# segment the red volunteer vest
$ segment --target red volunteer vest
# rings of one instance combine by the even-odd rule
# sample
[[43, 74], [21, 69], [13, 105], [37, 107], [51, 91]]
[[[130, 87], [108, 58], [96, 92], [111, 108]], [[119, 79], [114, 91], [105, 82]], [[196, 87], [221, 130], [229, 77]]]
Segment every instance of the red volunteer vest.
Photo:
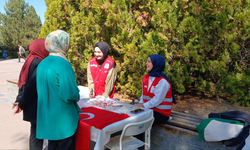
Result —
[[169, 91], [167, 93], [162, 103], [161, 103], [156, 107], [152, 108], [154, 112], [155, 111], [156, 111], [168, 117], [171, 115], [171, 111], [173, 103], [172, 96], [172, 87], [170, 83], [163, 77], [156, 77], [148, 90], [148, 84], [149, 76], [148, 74], [144, 76], [142, 81], [143, 87], [143, 100], [145, 104], [147, 102], [155, 96], [153, 89], [158, 84], [161, 79], [165, 79], [170, 85]]
[[[111, 67], [115, 61], [112, 58], [108, 57], [106, 59], [103, 63], [101, 69], [99, 66], [98, 62], [97, 62], [95, 57], [93, 57], [90, 61], [90, 69], [94, 84], [95, 94], [96, 95], [102, 95], [105, 91], [105, 82], [110, 69], [111, 69]], [[115, 90], [115, 84], [113, 88], [113, 89], [108, 97], [113, 98]]]

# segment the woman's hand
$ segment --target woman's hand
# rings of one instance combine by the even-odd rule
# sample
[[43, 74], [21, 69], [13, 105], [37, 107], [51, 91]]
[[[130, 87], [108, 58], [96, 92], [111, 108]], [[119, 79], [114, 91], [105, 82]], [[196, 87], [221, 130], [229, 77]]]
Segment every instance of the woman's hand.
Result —
[[137, 103], [139, 104], [135, 104], [135, 106], [142, 107], [144, 107], [143, 103]]
[[13, 103], [12, 109], [14, 109], [13, 113], [14, 115], [21, 112], [22, 111], [18, 105], [18, 101], [17, 103]]
[[90, 98], [94, 98], [94, 94], [90, 93], [89, 96]]
[[89, 95], [90, 98], [94, 98], [95, 97], [95, 93], [93, 89], [92, 87]]

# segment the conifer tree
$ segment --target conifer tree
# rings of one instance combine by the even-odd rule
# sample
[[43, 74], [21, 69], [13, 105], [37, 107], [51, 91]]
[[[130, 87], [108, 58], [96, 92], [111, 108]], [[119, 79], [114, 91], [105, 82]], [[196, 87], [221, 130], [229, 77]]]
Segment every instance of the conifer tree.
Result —
[[20, 36], [22, 40], [23, 45], [29, 45], [30, 42], [35, 39], [38, 38], [39, 34], [41, 30], [42, 25], [40, 17], [37, 15], [35, 10], [33, 6], [28, 6], [26, 10], [26, 13], [23, 20], [23, 27], [20, 33]]
[[45, 0], [45, 2], [47, 7], [45, 15], [45, 22], [43, 26], [42, 27], [41, 34], [40, 32], [39, 38], [46, 38], [47, 35], [51, 32], [58, 29], [65, 30], [63, 31], [69, 32], [69, 30], [71, 27], [71, 18], [77, 10], [78, 8], [77, 1], [81, 1], [79, 0]]
[[17, 44], [20, 43], [25, 47], [27, 48], [30, 41], [37, 38], [39, 32], [41, 27], [41, 21], [39, 17], [37, 15], [33, 7], [28, 5], [24, 0], [9, 0], [9, 1], [5, 3], [5, 14], [3, 13], [0, 14], [1, 25], [0, 27], [1, 31], [1, 35], [3, 39], [3, 44], [10, 50], [14, 50], [17, 48]]
[[9, 0], [9, 1], [4, 4], [6, 4], [4, 8], [6, 12], [6, 14], [0, 14], [1, 23], [2, 23], [1, 29], [2, 35], [4, 39], [4, 43], [10, 48], [13, 48], [17, 46], [17, 45], [20, 41], [20, 33], [22, 29], [22, 22], [24, 15], [27, 12], [25, 11], [28, 6], [29, 5], [25, 4], [24, 0], [15, 0], [13, 1]]
[[1, 31], [0, 32], [0, 46], [3, 47], [4, 43], [3, 45], [3, 40], [4, 40], [2, 36]]

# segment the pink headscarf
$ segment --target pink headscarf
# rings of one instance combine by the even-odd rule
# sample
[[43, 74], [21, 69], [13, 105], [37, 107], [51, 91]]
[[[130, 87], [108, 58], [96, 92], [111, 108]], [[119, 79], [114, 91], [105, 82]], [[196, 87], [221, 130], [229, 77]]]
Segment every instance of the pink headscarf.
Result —
[[30, 53], [27, 58], [21, 70], [18, 83], [18, 87], [21, 89], [24, 84], [26, 84], [28, 78], [28, 74], [29, 70], [31, 64], [35, 57], [36, 58], [40, 58], [38, 59], [42, 60], [49, 55], [49, 52], [46, 50], [45, 45], [45, 39], [35, 39], [30, 43], [29, 48]]

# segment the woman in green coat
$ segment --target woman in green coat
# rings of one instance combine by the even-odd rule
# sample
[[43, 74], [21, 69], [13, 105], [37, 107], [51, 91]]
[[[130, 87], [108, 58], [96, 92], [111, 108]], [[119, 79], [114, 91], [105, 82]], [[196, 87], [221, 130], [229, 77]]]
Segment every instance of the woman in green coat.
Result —
[[78, 124], [80, 108], [78, 107], [77, 103], [79, 100], [79, 91], [75, 79], [75, 75], [71, 65], [67, 60], [66, 55], [68, 51], [69, 47], [70, 39], [69, 34], [62, 30], [57, 30], [52, 32], [46, 37], [45, 44], [46, 49], [50, 52], [49, 56], [40, 63], [37, 69], [37, 83], [38, 101], [37, 124], [37, 139], [48, 139], [49, 141], [48, 149], [51, 150], [58, 149], [56, 150], [64, 149], [73, 150], [75, 142], [75, 134]]

